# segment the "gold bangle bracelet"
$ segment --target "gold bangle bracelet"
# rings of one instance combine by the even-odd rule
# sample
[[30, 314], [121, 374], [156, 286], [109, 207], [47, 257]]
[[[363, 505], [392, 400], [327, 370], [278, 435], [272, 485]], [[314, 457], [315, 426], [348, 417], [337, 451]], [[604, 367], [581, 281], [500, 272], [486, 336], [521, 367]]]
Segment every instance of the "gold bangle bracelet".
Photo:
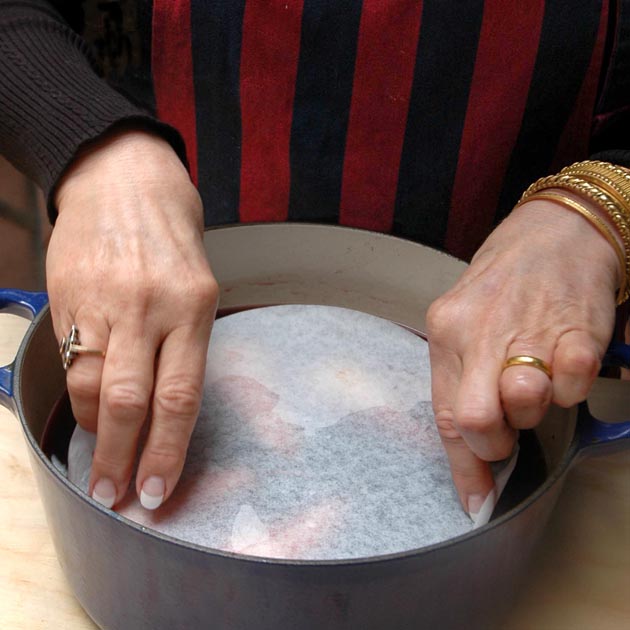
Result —
[[549, 190], [544, 190], [532, 194], [524, 200], [520, 201], [515, 207], [516, 208], [528, 202], [541, 199], [555, 202], [565, 207], [578, 213], [582, 216], [611, 244], [617, 256], [621, 272], [621, 281], [617, 299], [617, 304], [621, 304], [627, 297], [627, 279], [626, 256], [613, 233], [606, 223], [598, 216], [577, 201], [560, 193]]
[[624, 211], [626, 215], [630, 215], [630, 180], [626, 181], [623, 177], [615, 177], [614, 173], [605, 168], [601, 168], [598, 163], [593, 164], [585, 163], [579, 163], [563, 169], [561, 173], [565, 173], [585, 180], [594, 185], [598, 186], [605, 192], [615, 199]]
[[606, 178], [618, 192], [626, 204], [626, 210], [630, 213], [630, 170], [624, 167], [618, 166], [608, 162], [592, 160], [588, 160], [572, 164], [562, 169], [561, 173], [565, 173], [569, 174], [574, 173], [590, 173], [599, 174], [602, 178]]
[[572, 190], [588, 198], [595, 203], [610, 215], [613, 212], [621, 212], [622, 210], [614, 199], [599, 187], [590, 183], [582, 178], [567, 173], [552, 175], [541, 178], [535, 182], [525, 191], [521, 197], [522, 200], [538, 191], [551, 188], [563, 188]]
[[615, 172], [616, 173], [630, 182], [630, 168], [611, 163], [606, 161], [598, 160], [586, 160], [574, 163], [564, 168], [570, 168], [573, 166], [578, 165], [593, 166], [603, 168], [611, 172]]

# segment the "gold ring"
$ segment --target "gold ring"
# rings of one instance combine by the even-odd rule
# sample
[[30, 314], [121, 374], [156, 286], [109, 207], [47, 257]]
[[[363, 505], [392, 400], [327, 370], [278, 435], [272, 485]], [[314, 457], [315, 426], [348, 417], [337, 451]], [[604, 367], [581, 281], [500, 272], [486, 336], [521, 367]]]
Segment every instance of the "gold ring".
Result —
[[552, 370], [550, 365], [541, 359], [533, 356], [525, 355], [516, 355], [507, 359], [503, 365], [502, 370], [506, 369], [513, 366], [526, 366], [533, 367], [545, 373], [547, 377], [552, 378]]
[[64, 370], [68, 370], [76, 356], [80, 354], [90, 354], [105, 357], [105, 352], [101, 350], [88, 348], [80, 344], [78, 328], [73, 323], [68, 337], [63, 337], [60, 343], [59, 352], [61, 356]]

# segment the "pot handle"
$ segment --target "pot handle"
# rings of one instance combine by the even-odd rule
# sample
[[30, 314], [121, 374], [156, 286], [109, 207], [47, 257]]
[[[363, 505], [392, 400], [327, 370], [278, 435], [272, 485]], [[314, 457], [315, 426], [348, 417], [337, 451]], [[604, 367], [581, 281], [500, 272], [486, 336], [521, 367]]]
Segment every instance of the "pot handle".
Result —
[[630, 345], [622, 342], [612, 341], [609, 346], [603, 359], [602, 364], [607, 367], [615, 367], [630, 368]]
[[[594, 455], [609, 453], [630, 449], [630, 400], [630, 382], [614, 379], [601, 379], [597, 378], [590, 393], [591, 400], [580, 404], [578, 419], [579, 449], [583, 454]], [[602, 361], [603, 366], [630, 368], [630, 345], [620, 342], [612, 341]], [[604, 405], [596, 404], [597, 399], [606, 401]], [[594, 415], [604, 415], [603, 419], [599, 419]]]
[[[579, 446], [580, 454], [592, 456], [608, 454], [630, 449], [630, 421], [609, 423], [594, 418], [589, 411], [586, 403], [581, 403], [578, 418]], [[627, 386], [630, 388], [630, 381]], [[627, 414], [630, 415], [630, 409]]]
[[[0, 311], [20, 316], [31, 320], [35, 318], [43, 308], [48, 304], [48, 298], [47, 293], [43, 292], [29, 292], [16, 289], [0, 289]], [[0, 367], [0, 404], [13, 412], [16, 410], [15, 401], [13, 397], [13, 377], [14, 361], [11, 364]]]

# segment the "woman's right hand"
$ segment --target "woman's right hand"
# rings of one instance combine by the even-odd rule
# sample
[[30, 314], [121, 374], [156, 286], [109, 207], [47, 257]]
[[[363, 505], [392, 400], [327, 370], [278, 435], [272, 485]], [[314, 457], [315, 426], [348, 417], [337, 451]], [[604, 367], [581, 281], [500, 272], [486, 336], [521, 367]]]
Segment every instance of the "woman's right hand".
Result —
[[56, 338], [67, 336], [73, 323], [77, 325], [82, 345], [107, 351], [105, 357], [78, 355], [67, 371], [67, 383], [75, 419], [83, 428], [98, 432], [90, 482], [91, 496], [110, 508], [124, 497], [131, 477], [141, 429], [149, 417], [150, 427], [137, 470], [136, 490], [144, 506], [154, 509], [170, 496], [179, 478], [202, 397], [206, 355], [218, 298], [218, 287], [207, 262], [202, 240], [203, 229], [201, 200], [183, 165], [169, 144], [155, 135], [138, 131], [119, 131], [83, 150], [61, 181], [55, 198], [59, 213], [50, 242], [47, 259], [48, 293]]
[[[513, 211], [491, 234], [454, 287], [430, 306], [427, 325], [431, 355], [433, 403], [437, 425], [449, 459], [454, 482], [464, 507], [475, 519], [489, 495], [496, 498], [489, 462], [508, 458], [512, 452], [519, 429], [533, 429], [542, 419], [551, 402], [567, 408], [585, 399], [596, 375], [612, 334], [615, 314], [615, 291], [623, 274], [613, 248], [584, 217], [550, 200], [532, 200]], [[504, 369], [507, 358], [523, 355], [537, 357], [552, 368], [550, 375], [527, 364]], [[579, 201], [595, 215], [601, 211], [587, 199]]]

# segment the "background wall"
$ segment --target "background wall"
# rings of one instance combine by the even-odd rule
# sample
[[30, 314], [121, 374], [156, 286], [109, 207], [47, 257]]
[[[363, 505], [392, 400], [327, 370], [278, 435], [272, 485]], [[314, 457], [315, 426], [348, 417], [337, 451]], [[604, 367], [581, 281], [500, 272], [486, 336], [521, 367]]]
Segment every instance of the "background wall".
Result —
[[45, 290], [45, 252], [51, 229], [45, 210], [43, 196], [36, 186], [10, 165], [7, 161], [0, 157], [0, 287], [8, 287], [32, 290]]

